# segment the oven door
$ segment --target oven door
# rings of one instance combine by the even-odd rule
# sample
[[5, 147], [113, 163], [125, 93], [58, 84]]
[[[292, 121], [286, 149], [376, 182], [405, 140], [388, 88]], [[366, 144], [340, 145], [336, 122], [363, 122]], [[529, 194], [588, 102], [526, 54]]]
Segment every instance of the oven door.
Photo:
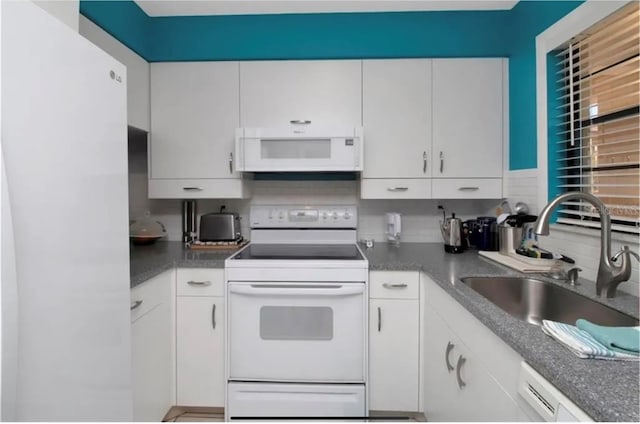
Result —
[[229, 376], [230, 380], [255, 381], [308, 382], [364, 382], [365, 368], [366, 301], [364, 283], [319, 283], [229, 282], [228, 305]]

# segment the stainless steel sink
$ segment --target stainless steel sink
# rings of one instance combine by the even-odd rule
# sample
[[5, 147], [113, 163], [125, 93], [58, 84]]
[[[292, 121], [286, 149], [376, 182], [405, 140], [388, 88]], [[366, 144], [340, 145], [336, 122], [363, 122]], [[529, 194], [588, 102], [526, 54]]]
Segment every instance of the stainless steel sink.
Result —
[[635, 318], [620, 312], [569, 290], [537, 279], [514, 277], [467, 277], [460, 280], [512, 316], [537, 325], [541, 325], [543, 319], [561, 322], [574, 325], [577, 319], [582, 318], [597, 324], [611, 326], [637, 326], [639, 321]]

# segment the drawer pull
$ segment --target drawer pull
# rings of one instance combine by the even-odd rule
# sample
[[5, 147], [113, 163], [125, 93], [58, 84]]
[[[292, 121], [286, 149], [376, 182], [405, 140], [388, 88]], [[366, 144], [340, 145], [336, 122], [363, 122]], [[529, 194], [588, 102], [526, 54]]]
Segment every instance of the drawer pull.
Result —
[[186, 191], [201, 191], [204, 189], [201, 187], [183, 187], [183, 190]]
[[389, 283], [384, 283], [381, 285], [385, 288], [390, 289], [403, 289], [408, 287], [408, 284], [404, 283], [399, 283], [395, 284]]
[[379, 307], [377, 308], [378, 312], [378, 322], [377, 329], [379, 333], [381, 330], [381, 315], [382, 315], [381, 311], [381, 307]]
[[461, 191], [475, 191], [479, 190], [479, 187], [475, 186], [476, 187], [470, 186], [466, 187], [459, 187], [458, 190]]
[[444, 154], [441, 150], [440, 153], [440, 171], [441, 175], [443, 173], [444, 165]]
[[388, 187], [387, 190], [393, 192], [403, 192], [408, 190], [408, 187]]
[[229, 156], [229, 173], [232, 174], [233, 174], [233, 152], [231, 152]]
[[143, 302], [143, 300], [139, 300], [135, 301], [131, 304], [130, 309], [132, 311], [139, 307]]
[[215, 316], [216, 310], [216, 304], [214, 303], [212, 307], [212, 326], [214, 330], [216, 327], [216, 320]]
[[424, 151], [423, 154], [423, 173], [426, 173], [427, 169], [427, 162], [428, 156], [426, 151]]
[[445, 360], [448, 372], [454, 371], [454, 367], [450, 364], [449, 357], [452, 350], [455, 346], [453, 343], [449, 342], [447, 344], [445, 355]]
[[191, 280], [186, 283], [192, 286], [207, 286], [211, 285], [211, 281], [195, 281]]
[[311, 121], [309, 120], [291, 120], [290, 123], [296, 125], [306, 125], [311, 124]]
[[456, 376], [459, 388], [462, 389], [466, 386], [466, 383], [462, 380], [461, 375], [461, 370], [463, 365], [465, 364], [466, 360], [461, 354], [460, 356], [457, 363], [456, 370]]

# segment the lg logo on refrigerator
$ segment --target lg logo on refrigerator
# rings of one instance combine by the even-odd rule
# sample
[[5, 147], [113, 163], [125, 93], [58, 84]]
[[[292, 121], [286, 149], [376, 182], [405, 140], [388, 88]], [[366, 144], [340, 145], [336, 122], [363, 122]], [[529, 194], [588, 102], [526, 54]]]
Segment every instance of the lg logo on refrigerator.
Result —
[[122, 80], [121, 76], [116, 74], [112, 69], [110, 72], [110, 75], [111, 79], [116, 81], [121, 84]]

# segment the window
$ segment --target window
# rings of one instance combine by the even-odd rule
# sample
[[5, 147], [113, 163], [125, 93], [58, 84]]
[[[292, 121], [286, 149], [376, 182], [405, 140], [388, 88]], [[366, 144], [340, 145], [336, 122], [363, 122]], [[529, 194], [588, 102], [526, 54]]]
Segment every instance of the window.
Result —
[[[556, 65], [555, 74], [556, 92], [556, 109], [549, 109], [550, 116], [555, 113], [557, 125], [555, 167], [557, 171], [555, 185], [558, 193], [577, 190], [590, 193], [600, 198], [606, 205], [612, 221], [613, 230], [640, 234], [640, 130], [639, 126], [640, 108], [640, 22], [639, 3], [634, 1], [585, 31], [552, 53]], [[576, 201], [566, 203], [559, 209], [558, 222], [568, 224], [599, 228], [599, 215], [590, 204]]]

